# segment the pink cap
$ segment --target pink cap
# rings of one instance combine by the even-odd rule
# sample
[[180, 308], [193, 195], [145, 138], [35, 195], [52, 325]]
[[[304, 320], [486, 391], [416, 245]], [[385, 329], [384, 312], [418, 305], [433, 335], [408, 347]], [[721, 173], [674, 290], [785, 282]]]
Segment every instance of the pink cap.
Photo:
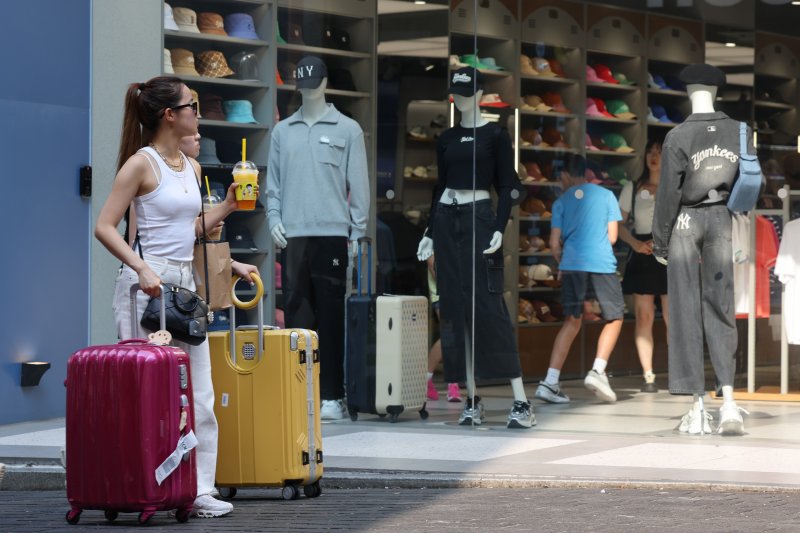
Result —
[[[586, 149], [595, 151], [600, 149], [594, 145], [588, 132], [585, 136], [585, 145]], [[587, 168], [587, 176], [589, 171]], [[587, 114], [588, 116], [588, 111]]]
[[600, 112], [595, 101], [591, 98], [586, 98], [586, 110], [585, 112], [586, 116], [602, 117], [606, 116]]
[[593, 67], [587, 64], [586, 69], [586, 80], [589, 82], [605, 82], [597, 74], [597, 73]]

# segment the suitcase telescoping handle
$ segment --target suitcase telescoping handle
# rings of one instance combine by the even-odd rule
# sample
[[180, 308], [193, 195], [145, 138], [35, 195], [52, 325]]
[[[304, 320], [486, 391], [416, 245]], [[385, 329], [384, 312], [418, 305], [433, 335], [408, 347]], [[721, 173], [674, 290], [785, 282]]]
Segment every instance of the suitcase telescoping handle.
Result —
[[[131, 315], [131, 335], [138, 331], [138, 325], [137, 320], [138, 318], [137, 293], [140, 289], [140, 285], [136, 283], [131, 286], [130, 291]], [[161, 305], [160, 320], [160, 330], [166, 330], [166, 307], [165, 298], [161, 297], [160, 300]], [[169, 289], [163, 284], [160, 285], [162, 295]]]
[[372, 266], [372, 242], [370, 237], [362, 237], [358, 239], [357, 254], [358, 255], [357, 262], [357, 292], [359, 296], [363, 295], [362, 290], [362, 244], [366, 243], [367, 249], [367, 295], [372, 296], [372, 282], [371, 278]]
[[[254, 298], [248, 302], [243, 302], [236, 296], [235, 289], [237, 282], [242, 278], [236, 274], [232, 279], [231, 292], [232, 301], [235, 307], [241, 309], [248, 309], [257, 308], [257, 325], [258, 331], [257, 350], [257, 357], [260, 362], [263, 355], [263, 331], [264, 327], [263, 304], [264, 287], [261, 279], [256, 273], [250, 273], [251, 277], [256, 285], [256, 293]], [[237, 363], [236, 344], [236, 326], [235, 309], [231, 307], [229, 323], [230, 327], [229, 342], [230, 342], [229, 351], [232, 363], [235, 367]]]

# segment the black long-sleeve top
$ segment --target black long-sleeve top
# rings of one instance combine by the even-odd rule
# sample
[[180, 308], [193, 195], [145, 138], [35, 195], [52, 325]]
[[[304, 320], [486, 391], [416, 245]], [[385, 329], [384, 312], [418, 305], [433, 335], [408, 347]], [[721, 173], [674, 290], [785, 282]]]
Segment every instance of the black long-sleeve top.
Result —
[[476, 190], [489, 190], [493, 186], [498, 197], [496, 211], [495, 230], [502, 233], [510, 216], [513, 200], [511, 191], [518, 187], [519, 180], [514, 167], [512, 145], [507, 130], [495, 123], [489, 123], [474, 129], [456, 126], [443, 132], [438, 139], [437, 148], [438, 181], [433, 193], [427, 236], [433, 238], [433, 224], [438, 204], [445, 188], [473, 190], [473, 137], [478, 138], [475, 147], [475, 181], [474, 186]]
[[[677, 126], [668, 133], [662, 147], [660, 174], [653, 221], [653, 253], [658, 257], [667, 257], [669, 243], [674, 225], [682, 206], [696, 206], [723, 203], [727, 200], [735, 180], [738, 176], [740, 147], [739, 123], [720, 111], [712, 113], [696, 113], [689, 116], [684, 123]], [[748, 153], [755, 153], [752, 143], [752, 132], [747, 128]]]

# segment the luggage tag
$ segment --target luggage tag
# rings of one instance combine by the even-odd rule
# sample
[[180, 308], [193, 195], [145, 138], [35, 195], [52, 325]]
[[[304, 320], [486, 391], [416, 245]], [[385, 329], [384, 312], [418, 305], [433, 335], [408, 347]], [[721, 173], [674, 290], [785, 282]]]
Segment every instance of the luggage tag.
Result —
[[170, 332], [166, 330], [159, 330], [148, 335], [148, 339], [152, 344], [159, 345], [168, 345], [172, 342], [172, 337]]
[[178, 440], [176, 448], [164, 462], [156, 469], [155, 473], [156, 483], [160, 486], [165, 479], [177, 469], [181, 461], [182, 456], [192, 450], [198, 445], [198, 441], [193, 431], [190, 431], [188, 434], [184, 435]]

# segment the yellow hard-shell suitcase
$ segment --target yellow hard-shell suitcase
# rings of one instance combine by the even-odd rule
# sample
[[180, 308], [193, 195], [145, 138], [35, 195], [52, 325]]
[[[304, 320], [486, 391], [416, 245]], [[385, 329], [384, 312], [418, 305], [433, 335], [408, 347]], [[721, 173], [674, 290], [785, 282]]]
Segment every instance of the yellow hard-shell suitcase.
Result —
[[235, 306], [242, 308], [258, 307], [258, 325], [235, 327], [235, 314], [231, 308], [230, 331], [209, 332], [212, 376], [215, 393], [215, 412], [219, 426], [216, 483], [223, 497], [234, 498], [238, 486], [281, 487], [284, 499], [297, 499], [300, 487], [308, 498], [321, 495], [320, 479], [323, 473], [323, 462], [320, 416], [318, 335], [314, 331], [303, 329], [276, 329], [263, 327], [262, 288], [259, 278], [256, 298], [248, 303], [242, 303], [234, 296]]

